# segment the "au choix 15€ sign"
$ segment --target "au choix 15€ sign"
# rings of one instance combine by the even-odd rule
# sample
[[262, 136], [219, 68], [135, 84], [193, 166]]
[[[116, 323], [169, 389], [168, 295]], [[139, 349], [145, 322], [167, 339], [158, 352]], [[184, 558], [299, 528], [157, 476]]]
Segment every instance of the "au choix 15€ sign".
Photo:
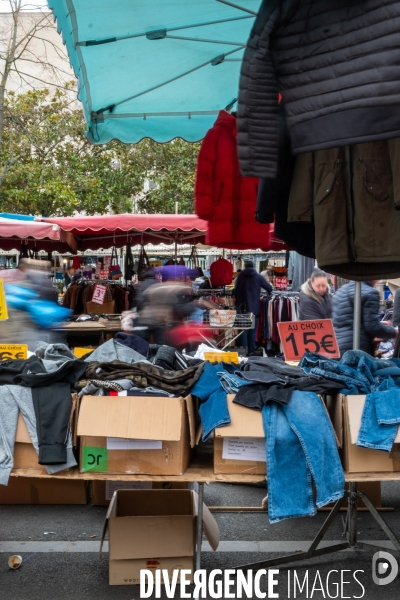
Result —
[[277, 324], [285, 358], [286, 360], [291, 361], [300, 360], [305, 353], [314, 353], [331, 358], [339, 358], [340, 354], [332, 322], [329, 318], [324, 320], [289, 322], [281, 322]]

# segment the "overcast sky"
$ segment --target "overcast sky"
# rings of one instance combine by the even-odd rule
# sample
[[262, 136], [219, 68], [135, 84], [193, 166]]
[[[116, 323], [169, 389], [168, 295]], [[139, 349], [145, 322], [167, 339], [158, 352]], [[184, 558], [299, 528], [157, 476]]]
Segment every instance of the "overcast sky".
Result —
[[[38, 8], [42, 9], [47, 7], [47, 0], [23, 0], [22, 4], [26, 10], [37, 10]], [[0, 12], [10, 12], [10, 4], [9, 0], [0, 0]]]

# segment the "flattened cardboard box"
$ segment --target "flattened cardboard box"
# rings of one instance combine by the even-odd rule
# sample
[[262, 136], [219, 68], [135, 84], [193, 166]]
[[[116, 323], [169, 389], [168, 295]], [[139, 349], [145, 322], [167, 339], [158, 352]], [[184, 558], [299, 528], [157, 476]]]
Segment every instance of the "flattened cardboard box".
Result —
[[217, 428], [214, 433], [214, 474], [243, 474], [266, 475], [266, 446], [261, 411], [252, 410], [233, 402], [235, 395], [227, 395], [228, 407], [231, 419], [231, 423], [225, 427]]
[[[194, 561], [196, 546], [196, 519], [198, 508], [198, 498], [196, 493], [189, 490], [118, 490], [113, 496], [105, 519], [100, 549], [100, 554], [107, 528], [109, 532], [109, 585], [127, 585], [140, 583], [140, 570], [144, 568], [157, 569], [167, 569], [171, 576], [174, 568], [194, 570]], [[212, 548], [216, 550], [219, 543], [219, 531], [218, 526], [207, 507], [203, 503], [203, 530]]]
[[84, 481], [74, 480], [21, 477], [17, 477], [11, 476], [7, 486], [0, 486], [0, 505], [10, 504], [17, 505], [85, 505], [88, 500], [88, 482]]
[[342, 458], [343, 466], [346, 472], [351, 473], [396, 472], [400, 471], [400, 432], [397, 433], [393, 447], [390, 453], [357, 446], [356, 444], [361, 424], [361, 420], [366, 397], [365, 395], [358, 395], [344, 396], [339, 394], [333, 397], [332, 402], [336, 404], [336, 408], [333, 421], [337, 436], [342, 440]]
[[77, 434], [80, 438], [80, 472], [91, 472], [119, 474], [182, 475], [186, 470], [193, 456], [196, 436], [196, 420], [192, 399], [190, 395], [185, 398], [120, 396], [108, 397], [85, 396], [81, 399], [77, 424]]

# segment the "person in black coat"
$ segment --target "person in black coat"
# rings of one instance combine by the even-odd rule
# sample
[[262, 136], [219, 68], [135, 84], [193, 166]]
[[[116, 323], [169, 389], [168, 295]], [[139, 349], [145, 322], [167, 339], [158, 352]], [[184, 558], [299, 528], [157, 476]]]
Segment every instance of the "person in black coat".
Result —
[[332, 315], [332, 301], [328, 285], [328, 277], [326, 273], [319, 269], [315, 269], [308, 280], [302, 285], [299, 300], [299, 320], [311, 320], [330, 319]]
[[[372, 355], [374, 354], [374, 339], [388, 340], [397, 336], [398, 329], [387, 324], [379, 320], [380, 302], [379, 292], [374, 287], [375, 281], [361, 283], [361, 316], [360, 349]], [[332, 303], [332, 318], [337, 340], [341, 354], [353, 348], [354, 310], [354, 303], [355, 283], [351, 282], [341, 287], [335, 294]]]
[[261, 288], [266, 290], [268, 293], [272, 293], [272, 287], [254, 268], [252, 261], [246, 261], [244, 270], [240, 272], [235, 281], [234, 294], [238, 311], [242, 313], [247, 312], [252, 312], [255, 316], [255, 325], [253, 329], [245, 330], [242, 335], [242, 342], [244, 346], [247, 346], [249, 355], [255, 351], [255, 341], [260, 312], [260, 294]]

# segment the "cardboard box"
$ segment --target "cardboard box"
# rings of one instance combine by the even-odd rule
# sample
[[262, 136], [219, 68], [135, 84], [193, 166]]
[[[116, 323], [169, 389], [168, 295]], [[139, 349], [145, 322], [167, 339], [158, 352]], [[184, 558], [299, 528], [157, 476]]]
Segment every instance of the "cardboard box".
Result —
[[93, 472], [119, 474], [182, 475], [186, 470], [193, 456], [196, 437], [196, 424], [195, 413], [191, 396], [185, 398], [117, 396], [111, 397], [84, 396], [80, 403], [77, 425], [77, 433], [80, 438], [80, 472]]
[[109, 506], [113, 495], [116, 490], [121, 489], [125, 490], [128, 489], [176, 489], [188, 489], [188, 482], [154, 482], [148, 481], [144, 482], [130, 481], [95, 481], [92, 482], [92, 506]]
[[15, 477], [11, 476], [9, 480], [8, 486], [0, 486], [0, 505], [7, 504], [51, 505], [55, 504], [82, 505], [86, 504], [88, 500], [88, 483], [84, 481], [56, 479], [45, 479], [25, 477]]
[[361, 425], [361, 421], [366, 395], [360, 395], [344, 396], [339, 394], [330, 399], [330, 415], [335, 428], [336, 433], [341, 443], [341, 453], [343, 466], [346, 472], [351, 473], [396, 472], [400, 471], [400, 432], [398, 432], [391, 452], [389, 453], [383, 451], [360, 447], [356, 445], [357, 439]]
[[[129, 585], [140, 583], [140, 569], [167, 569], [171, 579], [173, 569], [189, 569], [193, 572], [196, 547], [195, 530], [198, 498], [196, 493], [189, 490], [124, 490], [115, 492], [108, 510], [103, 530], [100, 553], [107, 528], [109, 532], [109, 585]], [[219, 531], [218, 526], [207, 507], [203, 504], [203, 530], [212, 548], [216, 550], [219, 543]]]
[[[15, 441], [14, 450], [14, 469], [22, 468], [23, 469], [32, 469], [47, 474], [45, 466], [38, 463], [38, 455], [33, 445], [26, 425], [21, 413], [19, 412], [18, 417]], [[72, 404], [70, 422], [70, 427], [72, 432], [74, 431], [76, 414], [77, 400], [76, 394], [72, 394]]]
[[266, 475], [266, 441], [264, 435], [261, 412], [249, 409], [233, 402], [235, 395], [228, 395], [227, 400], [231, 421], [230, 425], [215, 429], [214, 436], [214, 474], [243, 474]]

